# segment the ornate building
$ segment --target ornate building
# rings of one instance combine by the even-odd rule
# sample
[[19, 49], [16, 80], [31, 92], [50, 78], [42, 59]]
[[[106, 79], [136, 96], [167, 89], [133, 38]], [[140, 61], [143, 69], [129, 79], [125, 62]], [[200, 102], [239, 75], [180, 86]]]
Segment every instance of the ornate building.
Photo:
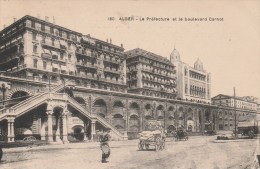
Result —
[[177, 90], [178, 96], [177, 94], [178, 99], [181, 99], [189, 101], [204, 103], [210, 103], [211, 101], [211, 82], [210, 77], [211, 79], [210, 73], [207, 73], [203, 68], [203, 64], [199, 59], [194, 63], [194, 67], [192, 67], [185, 63], [181, 61], [180, 54], [175, 48], [170, 55], [170, 60], [176, 67], [176, 75], [178, 80], [177, 83]]
[[38, 139], [50, 142], [64, 142], [78, 140], [94, 140], [98, 133], [106, 127], [110, 127], [113, 140], [123, 140], [134, 137], [145, 128], [146, 121], [153, 119], [160, 121], [164, 128], [169, 131], [182, 127], [193, 133], [203, 133], [205, 129], [219, 130], [219, 114], [226, 110], [229, 114], [233, 109], [203, 103], [176, 99], [176, 79], [175, 66], [166, 59], [155, 54], [140, 49], [136, 49], [124, 53], [122, 45], [118, 46], [71, 30], [52, 23], [47, 20], [42, 20], [29, 16], [25, 16], [4, 29], [0, 33], [0, 134], [9, 142], [22, 139], [27, 136], [33, 135]]
[[130, 51], [125, 52], [126, 56], [127, 72], [127, 79], [128, 91], [132, 93], [136, 93], [149, 96], [166, 98], [170, 99], [174, 99], [176, 96], [176, 78], [174, 66], [169, 60], [164, 57], [155, 54], [138, 48], [139, 49], [134, 49]]

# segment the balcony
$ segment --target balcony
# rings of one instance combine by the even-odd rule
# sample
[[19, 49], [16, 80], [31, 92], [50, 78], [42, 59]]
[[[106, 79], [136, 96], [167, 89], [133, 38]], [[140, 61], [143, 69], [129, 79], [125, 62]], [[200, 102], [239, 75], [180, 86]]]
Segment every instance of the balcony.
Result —
[[142, 71], [147, 72], [151, 74], [154, 74], [158, 76], [164, 77], [168, 79], [170, 78], [171, 79], [176, 79], [176, 76], [175, 75], [171, 76], [169, 76], [163, 73], [156, 72], [151, 69], [146, 68], [142, 68]]
[[60, 44], [54, 44], [51, 42], [41, 41], [41, 45], [44, 47], [53, 48], [51, 49], [58, 50], [66, 50], [62, 48], [61, 49]]
[[77, 55], [88, 57], [92, 58], [96, 58], [96, 55], [93, 53], [88, 53], [81, 50], [76, 50], [75, 54], [76, 52], [76, 56]]
[[88, 68], [95, 69], [96, 71], [97, 67], [96, 64], [92, 64], [88, 62], [85, 63], [81, 62], [76, 62], [76, 66], [78, 66]]
[[17, 62], [15, 61], [19, 59], [21, 54], [24, 54], [20, 52], [21, 53], [18, 53], [9, 57], [3, 58], [5, 59], [0, 61], [0, 65], [8, 64], [13, 62]]
[[18, 47], [16, 46], [22, 43], [24, 43], [24, 40], [20, 38], [21, 39], [18, 39], [10, 44], [6, 45], [6, 47], [0, 50], [0, 54], [8, 50], [12, 50], [14, 47]]
[[120, 75], [122, 73], [120, 71], [115, 69], [111, 69], [107, 67], [108, 68], [104, 68], [104, 72], [112, 73], [113, 74]]
[[108, 58], [110, 59], [106, 58], [103, 58], [104, 63], [105, 62], [117, 64], [117, 65], [120, 64], [120, 61], [117, 60], [117, 61], [114, 59]]
[[24, 65], [21, 65], [17, 67], [11, 68], [13, 69], [9, 69], [5, 72], [9, 73], [12, 73], [17, 72], [24, 69], [28, 67], [26, 64], [22, 64]]

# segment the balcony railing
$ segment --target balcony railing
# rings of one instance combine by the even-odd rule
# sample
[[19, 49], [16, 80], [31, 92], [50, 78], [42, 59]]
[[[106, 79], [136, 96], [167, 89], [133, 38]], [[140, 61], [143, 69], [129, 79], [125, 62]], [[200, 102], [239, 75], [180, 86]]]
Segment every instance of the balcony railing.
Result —
[[8, 45], [6, 45], [6, 47], [0, 50], [0, 54], [5, 51], [13, 48], [14, 47], [15, 47], [21, 43], [24, 43], [24, 40], [23, 39], [19, 39], [15, 41]]
[[76, 50], [75, 54], [76, 52], [76, 56], [77, 55], [85, 56], [93, 58], [96, 58], [96, 55], [94, 53], [90, 53], [84, 52], [81, 50]]
[[65, 49], [61, 48], [60, 44], [53, 44], [52, 42], [42, 41], [41, 42], [42, 46], [48, 47], [60, 50], [64, 50]]
[[121, 74], [121, 72], [117, 70], [113, 69], [111, 69], [107, 67], [108, 68], [104, 68], [104, 71], [107, 72], [119, 75]]
[[117, 61], [114, 59], [103, 58], [103, 61], [106, 62], [110, 62], [115, 64], [119, 64], [120, 62], [121, 61]]
[[97, 69], [97, 65], [96, 64], [92, 64], [88, 62], [87, 63], [81, 62], [77, 62], [76, 65], [78, 66], [90, 68], [95, 69]]

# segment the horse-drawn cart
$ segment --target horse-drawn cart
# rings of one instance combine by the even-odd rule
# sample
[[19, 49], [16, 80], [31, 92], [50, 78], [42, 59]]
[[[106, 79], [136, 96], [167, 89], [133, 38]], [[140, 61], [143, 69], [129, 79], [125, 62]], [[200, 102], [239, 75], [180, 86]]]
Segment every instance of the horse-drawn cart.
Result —
[[188, 136], [187, 132], [181, 129], [180, 129], [176, 131], [175, 135], [176, 141], [179, 141], [183, 139], [183, 140], [187, 141], [188, 140]]
[[164, 133], [162, 128], [158, 122], [154, 121], [150, 121], [148, 125], [146, 125], [145, 129], [147, 130], [140, 133], [139, 134], [140, 136], [138, 146], [139, 150], [144, 150], [144, 149], [148, 150], [151, 146], [155, 148], [155, 151], [162, 150], [165, 148], [165, 144], [166, 136]]

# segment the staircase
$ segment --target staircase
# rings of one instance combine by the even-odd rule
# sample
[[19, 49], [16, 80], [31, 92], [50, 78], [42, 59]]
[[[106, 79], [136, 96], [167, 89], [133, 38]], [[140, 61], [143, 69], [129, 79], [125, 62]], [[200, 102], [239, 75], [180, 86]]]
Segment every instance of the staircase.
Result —
[[[16, 118], [39, 106], [45, 103], [50, 99], [55, 100], [61, 100], [65, 101], [78, 111], [89, 119], [92, 120], [96, 120], [102, 125], [106, 127], [111, 128], [111, 134], [113, 139], [116, 140], [122, 140], [125, 138], [123, 134], [118, 131], [114, 126], [101, 117], [95, 114], [91, 114], [84, 108], [75, 100], [66, 94], [62, 93], [42, 93], [33, 96], [15, 105], [8, 109], [5, 109], [1, 110], [0, 115], [0, 121], [6, 118], [8, 114], [9, 115], [13, 115]], [[38, 128], [34, 122], [37, 121], [37, 117], [35, 115], [33, 118], [33, 128], [32, 126], [33, 133], [37, 133]]]
[[67, 94], [68, 99], [68, 103], [79, 111], [87, 117], [91, 119], [95, 119], [102, 125], [106, 127], [111, 129], [114, 141], [115, 140], [122, 140], [124, 139], [124, 135], [117, 130], [112, 124], [108, 122], [102, 117], [95, 114], [91, 114], [84, 108], [75, 100], [69, 96]]
[[[46, 102], [47, 99], [49, 95], [48, 93], [40, 93], [42, 94], [37, 94], [15, 105], [10, 108], [8, 108], [1, 110], [0, 115], [0, 121], [4, 119], [7, 115], [12, 115], [16, 117], [18, 117], [35, 108], [39, 106], [45, 102]], [[31, 106], [28, 106], [29, 105]]]

